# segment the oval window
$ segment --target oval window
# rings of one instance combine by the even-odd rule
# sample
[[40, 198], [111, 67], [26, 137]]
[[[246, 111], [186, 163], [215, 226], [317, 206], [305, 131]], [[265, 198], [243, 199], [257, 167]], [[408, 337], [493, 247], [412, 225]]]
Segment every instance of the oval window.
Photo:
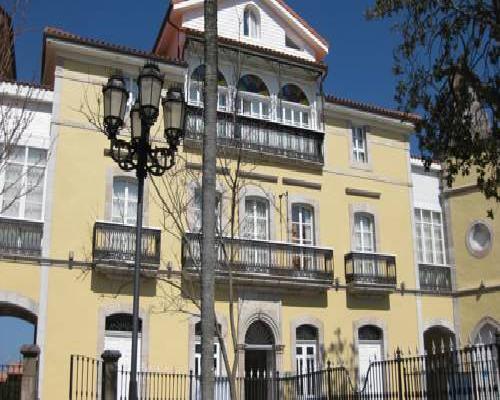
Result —
[[492, 234], [490, 229], [488, 225], [483, 222], [478, 221], [472, 224], [467, 234], [466, 240], [468, 249], [471, 254], [476, 257], [484, 257], [488, 253], [491, 248], [492, 242]]

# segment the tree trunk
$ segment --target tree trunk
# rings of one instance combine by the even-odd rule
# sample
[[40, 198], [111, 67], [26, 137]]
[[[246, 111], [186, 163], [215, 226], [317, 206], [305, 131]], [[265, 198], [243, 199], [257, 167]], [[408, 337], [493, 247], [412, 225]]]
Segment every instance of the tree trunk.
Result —
[[214, 400], [214, 367], [213, 356], [215, 325], [214, 299], [215, 283], [215, 265], [217, 261], [215, 247], [216, 215], [216, 157], [217, 149], [216, 145], [218, 86], [217, 76], [218, 72], [217, 19], [217, 0], [205, 0], [205, 59], [206, 69], [204, 89], [204, 122], [203, 151], [202, 200], [202, 236], [201, 269], [201, 284], [202, 288], [201, 303], [202, 352], [201, 357], [201, 392], [203, 400]]

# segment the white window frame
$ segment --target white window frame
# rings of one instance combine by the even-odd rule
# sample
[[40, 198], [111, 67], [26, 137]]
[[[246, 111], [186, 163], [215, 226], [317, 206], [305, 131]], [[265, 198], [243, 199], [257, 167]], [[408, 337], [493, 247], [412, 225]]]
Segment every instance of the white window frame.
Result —
[[[201, 376], [196, 372], [201, 370], [201, 352], [197, 352], [197, 346], [201, 347], [201, 336], [195, 336], [194, 353], [194, 357], [193, 372], [196, 377]], [[221, 367], [220, 346], [218, 339], [214, 339], [214, 359], [215, 363], [214, 367], [215, 367], [214, 371], [216, 377], [220, 377], [222, 369]]]
[[[190, 82], [188, 100], [189, 104], [199, 107], [204, 107], [203, 94], [203, 87], [204, 83], [191, 78]], [[222, 86], [218, 86], [218, 111], [230, 111], [229, 100], [229, 91], [228, 87]], [[222, 104], [222, 98], [225, 98], [225, 105]]]
[[[415, 225], [417, 245], [417, 256], [418, 262], [422, 264], [439, 265], [446, 265], [446, 258], [444, 238], [444, 234], [443, 219], [441, 211], [422, 208], [414, 208], [415, 220]], [[425, 232], [424, 225], [430, 225], [430, 231], [431, 249], [428, 249], [426, 242], [427, 237], [424, 232]], [[430, 223], [424, 222], [423, 215], [424, 212], [430, 212]], [[438, 240], [435, 235], [435, 228], [439, 229], [441, 238]], [[437, 261], [439, 249], [437, 248], [440, 247], [440, 251], [442, 255], [442, 263]], [[439, 221], [435, 221], [435, 214], [439, 214]], [[427, 253], [431, 254], [431, 260], [427, 260]], [[420, 253], [418, 249], [419, 244], [422, 251]]]
[[[249, 196], [245, 198], [244, 205], [244, 237], [248, 239], [255, 240], [270, 240], [270, 211], [269, 202], [267, 198], [255, 196]], [[265, 219], [266, 225], [266, 239], [261, 239], [257, 238], [257, 221]], [[257, 203], [265, 204], [266, 210], [266, 217], [259, 217], [257, 214]], [[253, 202], [252, 213], [250, 216], [247, 212], [247, 202]], [[253, 232], [249, 232], [248, 228], [250, 221], [253, 227]]]
[[[202, 218], [202, 191], [201, 186], [196, 185], [193, 189], [193, 194], [191, 212], [191, 224], [190, 229], [193, 233], [197, 233], [201, 232]], [[216, 235], [222, 235], [222, 194], [219, 190], [216, 193], [216, 212], [217, 224], [216, 228], [217, 230]], [[199, 203], [197, 200], [197, 193], [199, 193]]]
[[[281, 100], [281, 123], [288, 125], [295, 126], [307, 129], [311, 129], [311, 106], [306, 106], [301, 104], [290, 102], [285, 100]], [[287, 112], [290, 116], [289, 120], [287, 117]]]
[[366, 164], [368, 163], [368, 157], [367, 136], [366, 127], [358, 126], [352, 126], [351, 140], [352, 152], [353, 161], [357, 163]]
[[[253, 39], [258, 39], [260, 36], [260, 29], [261, 31], [260, 22], [260, 18], [257, 10], [253, 7], [247, 6], [244, 11], [243, 20], [243, 33], [245, 37]], [[252, 33], [252, 26], [255, 29]]]
[[[45, 211], [47, 167], [48, 159], [48, 150], [40, 147], [25, 145], [14, 146], [16, 147], [24, 149], [24, 158], [22, 162], [12, 160], [8, 158], [3, 161], [3, 166], [0, 177], [0, 186], [1, 190], [0, 199], [0, 211], [2, 211], [4, 198], [6, 189], [4, 187], [6, 180], [6, 169], [9, 164], [14, 164], [22, 167], [22, 171], [19, 178], [20, 192], [14, 202], [14, 203], [0, 214], [6, 218], [40, 221], [44, 220]], [[28, 188], [28, 169], [33, 168], [43, 168], [43, 176], [37, 184], [42, 186], [41, 214], [39, 219], [25, 217], [26, 209], [26, 199], [33, 188]], [[28, 154], [30, 149], [38, 150], [45, 152], [45, 158], [43, 163], [29, 163], [29, 158]], [[18, 201], [19, 203], [19, 210], [17, 215], [8, 215], [8, 211], [13, 204]]]
[[[271, 120], [272, 110], [271, 100], [269, 96], [260, 95], [260, 94], [243, 91], [238, 91], [238, 114], [246, 116], [266, 120]], [[248, 112], [244, 110], [244, 105], [246, 101], [250, 108]], [[264, 111], [266, 105], [267, 107], [267, 115]], [[254, 105], [255, 105], [258, 110], [254, 110]]]
[[[365, 212], [356, 212], [354, 215], [354, 251], [358, 252], [367, 253], [376, 253], [376, 240], [375, 223], [375, 219], [373, 215]], [[372, 247], [370, 250], [365, 244], [364, 241], [364, 234], [368, 233], [371, 235]], [[367, 225], [361, 222], [366, 219], [367, 219], [371, 222]], [[358, 233], [361, 241], [359, 244], [356, 237]], [[358, 228], [358, 220], [360, 224]]]
[[[125, 225], [131, 225], [135, 227], [137, 214], [133, 212], [132, 216], [128, 216], [129, 204], [131, 200], [131, 196], [129, 194], [129, 184], [135, 184], [137, 187], [137, 182], [134, 178], [123, 176], [116, 176], [113, 178], [112, 187], [111, 212], [111, 221], [115, 223], [119, 223]], [[123, 212], [121, 216], [121, 221], [115, 220], [115, 200], [117, 197], [115, 193], [115, 182], [122, 181], [127, 182], [127, 185], [125, 185], [125, 190], [123, 202]], [[135, 203], [137, 204], [138, 198], [136, 197]], [[116, 214], [117, 217], [121, 214]], [[132, 217], [134, 222], [131, 222]]]
[[[314, 213], [315, 211], [313, 206], [308, 204], [298, 203], [294, 203], [291, 208], [292, 210], [292, 233], [295, 225], [298, 230], [298, 238], [294, 238], [292, 234], [292, 241], [292, 242], [298, 244], [306, 246], [314, 246], [316, 241], [314, 228], [315, 229], [314, 222], [315, 217]], [[311, 230], [311, 239], [312, 240], [308, 241], [303, 238], [304, 227], [309, 226]], [[311, 222], [309, 223], [304, 221], [304, 213], [305, 209], [309, 209], [311, 213]], [[299, 208], [299, 221], [294, 221], [294, 208]]]

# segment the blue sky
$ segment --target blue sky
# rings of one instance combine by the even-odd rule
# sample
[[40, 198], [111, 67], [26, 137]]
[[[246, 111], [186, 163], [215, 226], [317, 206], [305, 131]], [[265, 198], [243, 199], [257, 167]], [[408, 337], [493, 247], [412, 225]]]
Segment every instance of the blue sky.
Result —
[[[371, 22], [365, 20], [364, 11], [373, 2], [368, 0], [343, 1], [337, 0], [288, 0], [288, 4], [311, 24], [330, 44], [330, 53], [326, 61], [329, 66], [329, 75], [325, 83], [325, 91], [330, 94], [389, 107], [397, 107], [393, 99], [396, 82], [391, 72], [392, 62], [392, 51], [398, 39], [390, 30], [389, 21]], [[124, 0], [31, 0], [22, 24], [23, 32], [17, 39], [16, 48], [18, 79], [39, 81], [42, 44], [42, 34], [44, 26], [54, 26], [87, 37], [95, 38], [140, 49], [150, 50], [153, 44], [168, 5], [168, 0], [144, 0], [140, 1]], [[15, 348], [32, 335], [30, 327], [21, 322], [2, 318], [0, 322], [0, 361]], [[22, 335], [10, 334], [21, 326]]]

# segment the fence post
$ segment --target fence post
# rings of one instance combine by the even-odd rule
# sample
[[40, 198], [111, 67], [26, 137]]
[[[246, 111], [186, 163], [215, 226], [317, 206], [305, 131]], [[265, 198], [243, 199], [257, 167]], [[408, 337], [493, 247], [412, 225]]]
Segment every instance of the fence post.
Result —
[[111, 350], [107, 350], [102, 353], [101, 357], [103, 361], [102, 368], [102, 377], [101, 381], [102, 389], [101, 393], [102, 395], [102, 400], [116, 400], [118, 393], [118, 361], [122, 354], [118, 351]]
[[500, 330], [497, 330], [496, 335], [496, 352], [497, 366], [499, 372], [500, 370]]
[[192, 385], [193, 375], [193, 371], [191, 368], [189, 375], [189, 400], [191, 400], [193, 399], [192, 392]]
[[40, 350], [37, 345], [32, 344], [30, 345], [23, 345], [20, 351], [23, 357], [22, 364], [23, 371], [21, 383], [21, 400], [36, 400], [38, 396], [37, 390], [38, 370], [38, 361]]
[[399, 400], [403, 400], [403, 393], [402, 378], [402, 374], [401, 361], [402, 363], [401, 355], [401, 351], [398, 346], [396, 353], [396, 359], [398, 371], [398, 398]]
[[280, 399], [280, 394], [279, 383], [280, 385], [279, 371], [276, 371], [275, 375], [274, 377], [276, 390], [275, 391], [275, 399], [278, 400]]
[[332, 377], [332, 370], [330, 361], [328, 359], [327, 364], [327, 378], [328, 396], [328, 400], [333, 400]]

